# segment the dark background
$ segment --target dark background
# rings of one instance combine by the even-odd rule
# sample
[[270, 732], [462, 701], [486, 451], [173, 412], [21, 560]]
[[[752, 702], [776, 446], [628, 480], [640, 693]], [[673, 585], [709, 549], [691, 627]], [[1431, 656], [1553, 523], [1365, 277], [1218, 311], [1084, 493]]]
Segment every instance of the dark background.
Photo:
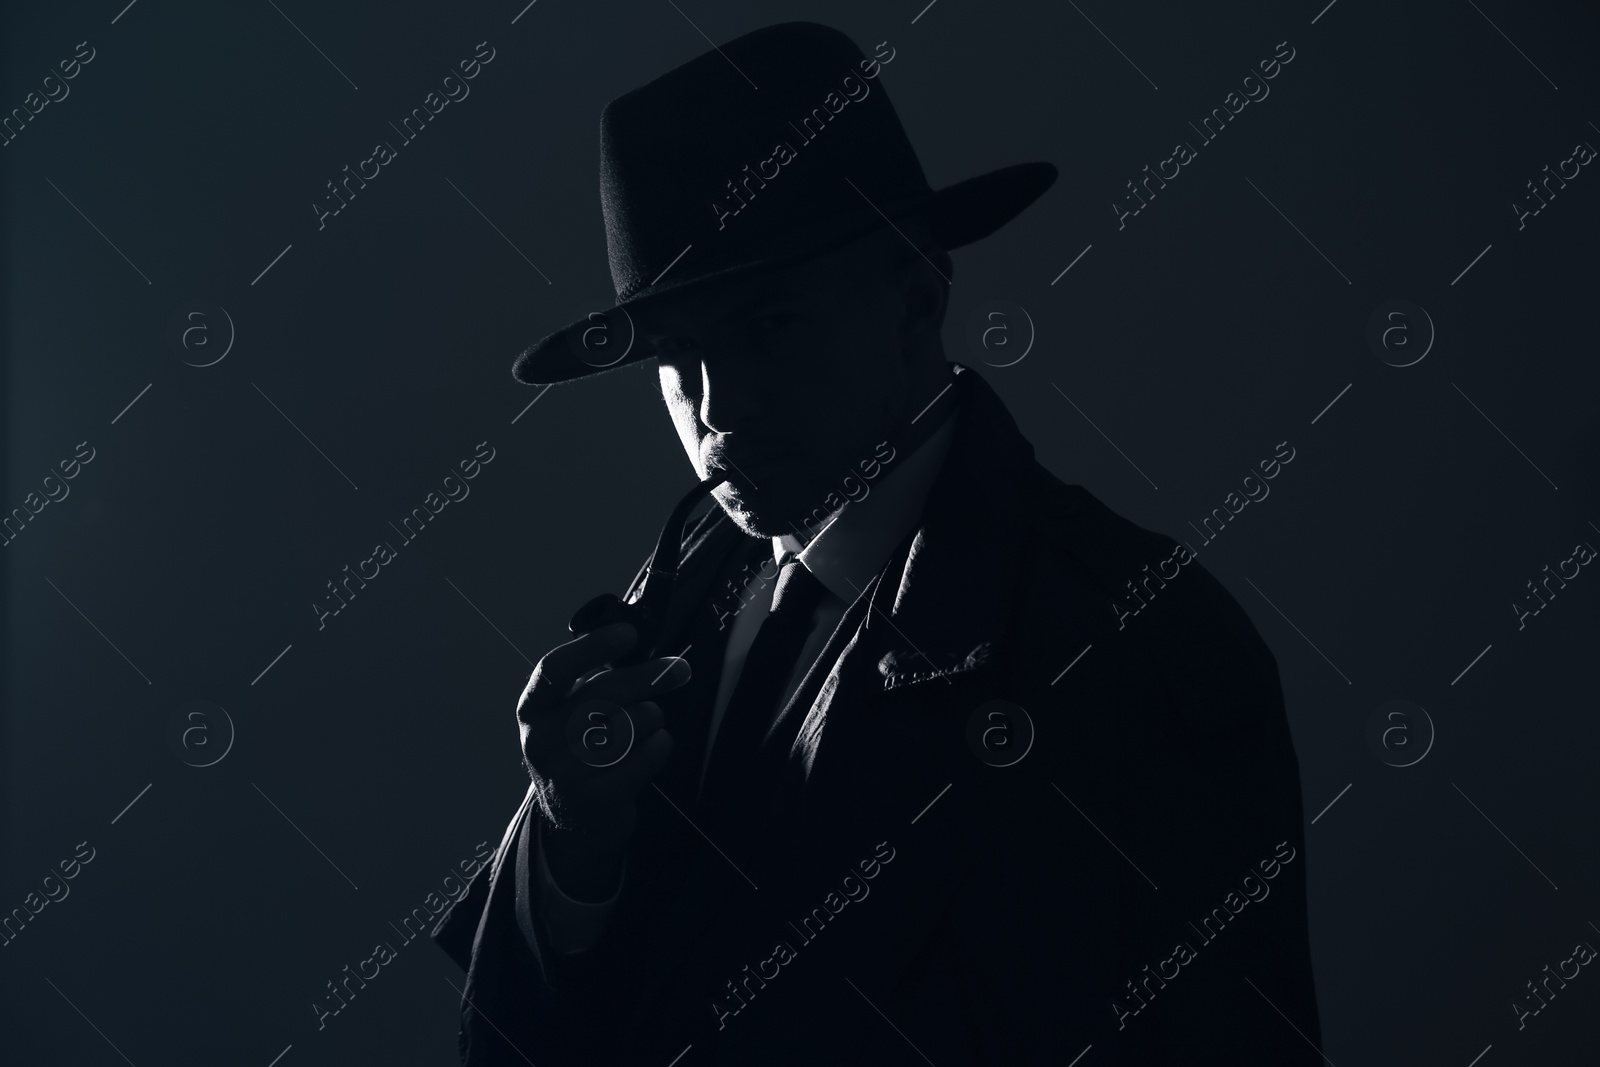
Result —
[[[1592, 1054], [1600, 978], [1585, 972], [1518, 1033], [1511, 998], [1584, 939], [1599, 945], [1595, 684], [1600, 582], [1589, 567], [1520, 632], [1510, 603], [1583, 539], [1600, 546], [1593, 263], [1600, 180], [1589, 166], [1519, 232], [1511, 203], [1581, 140], [1598, 146], [1594, 9], [1483, 2], [1151, 4], [807, 3], [538, 3], [461, 4], [150, 1], [8, 7], [3, 31], [7, 112], [85, 39], [96, 58], [4, 149], [6, 512], [86, 440], [96, 457], [3, 551], [5, 612], [0, 910], [8, 913], [84, 840], [95, 859], [0, 954], [6, 1062], [186, 1063], [305, 1064], [454, 1062], [458, 971], [434, 946], [415, 941], [320, 1033], [309, 1003], [509, 819], [525, 788], [512, 711], [527, 673], [581, 601], [629, 580], [692, 475], [660, 406], [651, 363], [540, 394], [510, 379], [512, 355], [610, 287], [596, 187], [597, 118], [605, 102], [708, 48], [763, 24], [809, 18], [897, 49], [882, 77], [936, 188], [1007, 163], [1046, 158], [1062, 175], [1043, 200], [994, 237], [956, 253], [947, 349], [999, 389], [1046, 466], [1139, 523], [1181, 537], [1285, 439], [1297, 458], [1200, 558], [1248, 610], [1279, 659], [1305, 790], [1312, 932], [1326, 1056], [1339, 1063], [1495, 1064], [1579, 1063]], [[319, 233], [310, 204], [484, 40], [496, 53], [470, 87]], [[1365, 740], [1373, 709], [1394, 698], [1422, 705], [1438, 733], [1426, 760], [1403, 770], [1383, 764]], [[1394, 298], [1425, 307], [1438, 339], [1420, 364], [1388, 367], [1366, 343], [1368, 317]], [[176, 709], [197, 697], [225, 707], [237, 734], [225, 760], [187, 767], [166, 735]], [[1297, 53], [1257, 102], [1207, 147], [1188, 130], [1283, 40]], [[401, 548], [389, 529], [485, 439], [497, 456], [415, 543]], [[170, 342], [168, 320], [196, 300], [226, 307], [237, 341], [216, 366]], [[1025, 307], [1038, 334], [1033, 350], [982, 351], [967, 346], [968, 321], [993, 299]], [[1200, 155], [1120, 232], [1110, 203], [1182, 138]], [[382, 539], [400, 555], [320, 632], [310, 604]]]

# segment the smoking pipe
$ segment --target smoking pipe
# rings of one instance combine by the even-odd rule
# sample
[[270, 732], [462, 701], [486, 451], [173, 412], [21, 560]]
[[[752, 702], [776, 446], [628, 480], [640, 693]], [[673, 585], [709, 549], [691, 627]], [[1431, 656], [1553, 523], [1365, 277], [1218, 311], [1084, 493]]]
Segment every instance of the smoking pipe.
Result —
[[630, 651], [616, 659], [612, 665], [619, 667], [639, 663], [652, 657], [666, 620], [677, 578], [683, 530], [690, 512], [713, 490], [727, 480], [722, 474], [701, 481], [687, 493], [673, 509], [663, 526], [647, 567], [643, 585], [636, 601], [626, 602], [610, 592], [594, 597], [575, 612], [567, 626], [572, 633], [581, 634], [619, 622], [630, 623], [638, 633], [638, 640]]

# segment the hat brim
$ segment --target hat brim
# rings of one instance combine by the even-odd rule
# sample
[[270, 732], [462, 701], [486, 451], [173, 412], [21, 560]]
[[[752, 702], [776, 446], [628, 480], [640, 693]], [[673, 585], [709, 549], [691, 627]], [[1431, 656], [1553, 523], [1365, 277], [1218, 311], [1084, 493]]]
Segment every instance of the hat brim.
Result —
[[[523, 383], [541, 385], [577, 380], [651, 358], [655, 354], [649, 345], [637, 343], [629, 310], [711, 284], [731, 281], [796, 264], [838, 248], [904, 216], [922, 213], [938, 246], [950, 251], [990, 235], [1026, 209], [1053, 184], [1059, 172], [1052, 163], [1032, 162], [1001, 168], [881, 209], [865, 204], [859, 213], [844, 216], [808, 230], [804, 238], [760, 259], [696, 273], [691, 270], [673, 272], [608, 309], [594, 309], [606, 319], [608, 330], [600, 345], [590, 346], [590, 335], [597, 329], [590, 314], [540, 339], [519, 354], [512, 367], [513, 376]], [[612, 326], [627, 341], [620, 356], [610, 355], [618, 343], [609, 336]]]

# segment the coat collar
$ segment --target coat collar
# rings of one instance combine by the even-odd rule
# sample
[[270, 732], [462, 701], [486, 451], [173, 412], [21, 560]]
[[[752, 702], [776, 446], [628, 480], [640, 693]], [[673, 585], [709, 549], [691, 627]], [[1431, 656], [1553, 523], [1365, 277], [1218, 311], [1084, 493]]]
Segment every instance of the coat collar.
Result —
[[919, 524], [907, 547], [893, 558], [873, 593], [874, 603], [866, 626], [887, 629], [886, 651], [877, 665], [886, 689], [964, 672], [989, 662], [1001, 649], [1016, 593], [1030, 522], [1027, 487], [1034, 465], [1033, 450], [992, 388], [973, 370], [956, 363], [957, 417], [948, 456], [929, 492]]
[[867, 588], [909, 532], [917, 526], [929, 492], [949, 451], [955, 415], [952, 407], [929, 436], [904, 457], [895, 459], [893, 467], [876, 484], [860, 479], [867, 492], [861, 499], [848, 502], [808, 541], [792, 534], [772, 538], [775, 561], [781, 565], [789, 556], [797, 557], [830, 592], [849, 605]]

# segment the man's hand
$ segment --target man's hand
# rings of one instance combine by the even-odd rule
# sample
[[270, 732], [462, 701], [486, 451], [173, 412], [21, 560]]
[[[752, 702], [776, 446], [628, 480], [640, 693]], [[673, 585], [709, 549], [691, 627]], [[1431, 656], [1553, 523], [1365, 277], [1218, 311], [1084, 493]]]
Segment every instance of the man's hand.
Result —
[[[629, 650], [638, 639], [635, 629], [623, 622], [592, 631], [548, 652], [535, 668], [516, 709], [525, 761], [538, 791], [540, 806], [551, 823], [545, 835], [546, 860], [559, 887], [576, 899], [596, 901], [611, 897], [619, 881], [623, 857], [635, 823], [637, 794], [663, 768], [672, 750], [672, 737], [662, 728], [663, 712], [649, 697], [678, 688], [692, 676], [686, 659], [655, 659], [620, 669], [598, 670]], [[595, 767], [581, 759], [568, 742], [568, 721], [584, 705], [597, 699], [623, 706], [633, 723], [634, 737], [627, 755], [611, 766]]]

